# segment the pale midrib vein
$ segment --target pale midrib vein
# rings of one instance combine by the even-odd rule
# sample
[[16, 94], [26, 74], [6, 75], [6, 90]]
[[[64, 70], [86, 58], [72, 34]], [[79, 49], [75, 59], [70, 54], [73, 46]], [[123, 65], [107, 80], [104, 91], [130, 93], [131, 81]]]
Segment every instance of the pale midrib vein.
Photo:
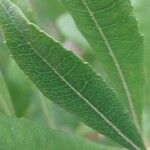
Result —
[[70, 90], [71, 89], [82, 99], [94, 110], [97, 114], [101, 116], [101, 118], [103, 118], [105, 122], [109, 124], [109, 126], [113, 128], [118, 134], [119, 135], [129, 143], [135, 148], [137, 149], [135, 150], [142, 150], [134, 144], [128, 137], [125, 137], [127, 136], [123, 134], [115, 125], [104, 116], [95, 106], [91, 103], [79, 92], [60, 74], [48, 61], [47, 63], [47, 60], [42, 57], [36, 50], [37, 49], [33, 49], [35, 48], [30, 44], [31, 47], [40, 58], [53, 70], [56, 75], [58, 75], [59, 78], [64, 82], [65, 82], [65, 85], [66, 83], [69, 88], [70, 86]]
[[8, 108], [6, 103], [5, 102], [5, 101], [0, 93], [0, 102], [4, 108], [4, 110], [7, 115], [11, 115], [12, 114], [10, 110], [9, 112], [9, 108]]
[[[91, 103], [79, 92], [59, 73], [47, 60], [43, 58], [44, 57], [40, 55], [36, 49], [32, 46], [30, 42], [28, 42], [24, 36], [24, 35], [17, 27], [13, 19], [14, 18], [11, 18], [9, 17], [12, 22], [13, 22], [15, 27], [16, 27], [16, 29], [21, 35], [25, 40], [28, 46], [29, 45], [33, 51], [37, 54], [46, 65], [49, 65], [47, 66], [51, 68], [49, 69], [52, 69], [57, 76], [58, 74], [58, 76], [63, 82], [67, 84], [68, 88], [69, 86], [70, 88], [71, 89], [82, 99], [98, 114], [101, 118], [103, 118], [106, 123], [108, 123], [108, 125], [114, 129], [118, 134], [119, 135], [125, 140], [133, 147], [137, 150], [142, 150], [135, 144], [133, 144], [135, 143], [131, 141], [133, 140], [131, 140], [124, 134], [108, 119]], [[5, 9], [8, 16], [10, 15], [7, 12], [7, 7], [6, 9], [5, 4], [1, 3], [4, 8]], [[34, 24], [30, 23], [26, 18], [26, 21], [34, 26]]]
[[[101, 113], [98, 109], [83, 96], [82, 95], [79, 91], [78, 93], [78, 90], [77, 90], [62, 76], [49, 62], [39, 54], [37, 50], [32, 46], [30, 42], [26, 41], [26, 43], [30, 46], [35, 53], [39, 56], [39, 59], [40, 57], [45, 64], [46, 62], [46, 66], [47, 64], [49, 68], [50, 66], [50, 70], [51, 68], [57, 76], [58, 74], [58, 76], [64, 83], [68, 85], [69, 88], [73, 90], [76, 94], [88, 104], [101, 118], [103, 118], [104, 121], [118, 133], [118, 135], [119, 135], [124, 139], [130, 144], [137, 150], [140, 150], [140, 148], [139, 148], [125, 135], [110, 121]], [[22, 35], [22, 36], [25, 40], [27, 39], [23, 36], [24, 34], [20, 32], [20, 30], [17, 31]]]
[[119, 135], [129, 143], [135, 148], [137, 149], [135, 150], [140, 150], [140, 148], [139, 148], [127, 137], [110, 121], [101, 113], [98, 109], [83, 96], [82, 96], [80, 92], [77, 91], [79, 90], [77, 90], [63, 77], [50, 63], [38, 53], [38, 51], [32, 46], [30, 42], [27, 42], [28, 44], [34, 51], [39, 57], [39, 59], [40, 57], [45, 64], [46, 62], [46, 66], [47, 64], [49, 68], [50, 66], [50, 70], [51, 68], [57, 76], [58, 75], [59, 78], [66, 84], [67, 84], [67, 86], [71, 89], [82, 99], [94, 110], [97, 114], [101, 116], [101, 118], [103, 118], [105, 122], [109, 124], [109, 126], [113, 128], [118, 134]]
[[88, 4], [85, 0], [81, 0], [87, 11], [91, 17], [96, 27], [96, 28], [98, 31], [100, 35], [103, 39], [106, 46], [109, 52], [111, 57], [112, 57], [113, 62], [117, 70], [119, 75], [122, 82], [123, 87], [125, 91], [128, 101], [128, 102], [132, 116], [135, 122], [136, 126], [140, 133], [141, 133], [141, 129], [140, 129], [137, 117], [133, 103], [133, 101], [131, 97], [130, 91], [125, 78], [120, 66], [114, 53], [113, 54], [113, 49], [112, 49], [110, 44], [102, 29], [96, 19], [93, 13], [88, 5]]

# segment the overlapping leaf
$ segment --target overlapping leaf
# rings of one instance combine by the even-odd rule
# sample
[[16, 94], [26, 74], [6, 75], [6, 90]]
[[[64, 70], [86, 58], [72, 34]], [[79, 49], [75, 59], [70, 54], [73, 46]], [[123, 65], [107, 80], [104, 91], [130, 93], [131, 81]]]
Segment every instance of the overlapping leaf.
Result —
[[138, 128], [140, 130], [141, 119], [142, 115], [143, 101], [144, 74], [143, 67], [143, 41], [141, 35], [139, 34], [136, 21], [132, 14], [132, 8], [129, 0], [68, 0], [62, 0], [63, 4], [67, 6], [73, 17], [78, 27], [88, 41], [91, 46], [96, 52], [106, 71], [108, 76], [109, 76], [109, 80], [111, 84], [115, 89], [118, 93], [121, 98], [127, 105]]
[[131, 119], [120, 101], [118, 96], [103, 79], [92, 70], [90, 66], [84, 63], [71, 52], [65, 49], [57, 42], [52, 38], [39, 29], [33, 24], [28, 21], [19, 9], [8, 0], [0, 0], [0, 23], [4, 32], [7, 44], [19, 66], [23, 69], [26, 74], [48, 98], [56, 103], [68, 111], [79, 117], [81, 121], [85, 122], [86, 124], [105, 135], [111, 138], [126, 147], [130, 149], [141, 150], [145, 149], [143, 145], [142, 140]]

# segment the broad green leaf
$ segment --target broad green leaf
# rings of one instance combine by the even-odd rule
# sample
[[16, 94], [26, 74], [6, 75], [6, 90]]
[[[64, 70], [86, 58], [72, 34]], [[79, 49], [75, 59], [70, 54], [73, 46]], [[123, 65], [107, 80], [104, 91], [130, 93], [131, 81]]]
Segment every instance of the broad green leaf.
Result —
[[1, 114], [0, 115], [0, 150], [80, 150], [78, 149], [85, 150], [116, 150], [116, 148], [111, 148], [107, 146], [94, 143], [74, 135], [70, 135], [59, 131], [54, 130], [40, 126], [30, 121], [24, 119], [20, 119], [13, 117], [7, 117]]
[[14, 109], [11, 98], [9, 94], [8, 90], [3, 77], [0, 71], [0, 112], [2, 112], [8, 115], [14, 115], [15, 114]]
[[110, 86], [104, 81], [102, 77], [96, 74], [87, 63], [85, 63], [80, 59], [75, 56], [71, 51], [65, 49], [57, 42], [53, 38], [49, 36], [45, 33], [37, 28], [34, 24], [30, 23], [20, 10], [13, 4], [8, 0], [0, 0], [0, 23], [2, 27], [7, 43], [7, 45], [11, 51], [15, 60], [24, 71], [26, 74], [36, 85], [43, 93], [43, 94], [63, 108], [77, 116], [82, 121], [91, 127], [124, 146], [130, 149], [141, 150], [145, 149], [141, 138], [132, 120], [124, 109], [124, 108], [118, 96]]
[[78, 27], [93, 49], [94, 49], [103, 65], [105, 70], [109, 77], [109, 81], [113, 87], [118, 93], [121, 98], [127, 105], [135, 122], [138, 129], [140, 130], [141, 119], [142, 115], [143, 99], [144, 74], [143, 67], [143, 41], [141, 36], [138, 31], [137, 23], [132, 13], [132, 8], [129, 0], [69, 0], [61, 0], [67, 7], [71, 13]]

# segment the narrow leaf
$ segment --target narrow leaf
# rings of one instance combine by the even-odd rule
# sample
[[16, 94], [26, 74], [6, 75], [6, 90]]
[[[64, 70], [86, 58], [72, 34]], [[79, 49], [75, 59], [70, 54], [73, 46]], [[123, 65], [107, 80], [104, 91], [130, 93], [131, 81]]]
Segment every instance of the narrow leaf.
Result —
[[143, 145], [142, 140], [131, 119], [120, 101], [118, 96], [101, 77], [94, 72], [91, 67], [78, 58], [70, 51], [65, 49], [57, 42], [52, 38], [42, 31], [38, 29], [35, 25], [29, 22], [18, 8], [9, 1], [7, 0], [0, 0], [0, 22], [6, 38], [7, 44], [19, 66], [23, 69], [26, 74], [37, 86], [43, 93], [47, 97], [68, 111], [79, 117], [81, 121], [85, 122], [86, 124], [105, 135], [111, 138], [126, 147], [130, 149], [140, 150], [140, 149], [144, 150], [145, 149]]
[[14, 115], [15, 111], [14, 113], [14, 109], [11, 98], [9, 94], [8, 90], [3, 77], [0, 71], [0, 112], [2, 112], [8, 115]]
[[142, 120], [143, 96], [144, 77], [143, 62], [143, 41], [141, 35], [139, 34], [136, 21], [132, 14], [132, 8], [129, 0], [69, 0], [62, 0], [63, 4], [67, 6], [73, 17], [78, 27], [82, 33], [88, 41], [92, 48], [96, 51], [97, 55], [102, 63], [109, 77], [110, 82], [112, 86], [116, 90], [123, 101], [128, 107], [130, 111], [138, 129], [140, 130], [140, 125]]
[[82, 139], [84, 138], [76, 137], [75, 135], [71, 135], [58, 131], [47, 128], [37, 125], [34, 123], [30, 121], [13, 117], [7, 117], [1, 114], [0, 115], [0, 150], [80, 150], [78, 149], [87, 150], [112, 150], [116, 150], [115, 148], [111, 148], [107, 146], [102, 145], [93, 143], [87, 140]]

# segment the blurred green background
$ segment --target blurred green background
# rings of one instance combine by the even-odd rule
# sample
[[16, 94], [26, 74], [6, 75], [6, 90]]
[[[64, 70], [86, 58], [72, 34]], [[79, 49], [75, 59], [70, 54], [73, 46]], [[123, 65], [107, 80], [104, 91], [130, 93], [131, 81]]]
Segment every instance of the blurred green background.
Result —
[[[68, 113], [54, 104], [42, 95], [39, 91], [24, 74], [19, 68], [11, 56], [7, 48], [2, 34], [0, 32], [0, 71], [2, 75], [0, 75], [0, 91], [6, 95], [2, 96], [7, 99], [5, 102], [8, 107], [9, 111], [4, 111], [3, 108], [5, 106], [4, 102], [0, 99], [0, 111], [5, 113], [9, 115], [14, 115], [18, 117], [23, 117], [34, 121], [41, 125], [71, 133], [74, 133], [85, 137], [96, 142], [106, 143], [112, 145], [116, 144], [105, 138], [101, 135], [89, 128], [78, 120], [72, 115]], [[75, 54], [84, 59], [88, 61], [98, 72], [107, 77], [101, 65], [97, 59], [95, 55], [86, 41], [80, 33], [76, 27], [72, 18], [67, 12], [59, 0], [11, 0], [15, 3], [21, 8], [30, 21], [36, 24], [45, 31], [54, 37], [64, 45], [64, 47], [71, 49]], [[134, 7], [134, 11], [139, 22], [139, 26], [142, 34], [144, 35], [145, 55], [145, 72], [146, 76], [145, 95], [145, 107], [143, 115], [143, 128], [145, 136], [145, 140], [148, 145], [150, 145], [150, 126], [150, 41], [150, 0], [131, 0]], [[8, 89], [9, 93], [4, 93], [2, 86]], [[3, 83], [1, 78], [4, 78], [7, 84]]]

